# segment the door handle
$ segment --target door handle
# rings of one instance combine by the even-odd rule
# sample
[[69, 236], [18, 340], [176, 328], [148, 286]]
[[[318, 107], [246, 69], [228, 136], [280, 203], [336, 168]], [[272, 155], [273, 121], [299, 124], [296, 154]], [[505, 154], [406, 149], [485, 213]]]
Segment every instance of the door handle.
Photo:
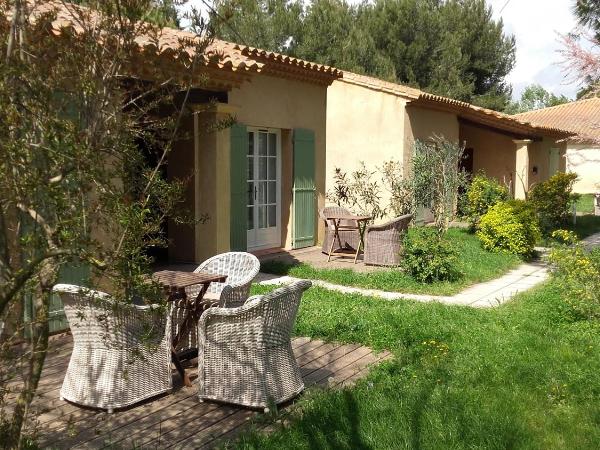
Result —
[[254, 200], [258, 199], [257, 198], [257, 188], [255, 184], [254, 189]]

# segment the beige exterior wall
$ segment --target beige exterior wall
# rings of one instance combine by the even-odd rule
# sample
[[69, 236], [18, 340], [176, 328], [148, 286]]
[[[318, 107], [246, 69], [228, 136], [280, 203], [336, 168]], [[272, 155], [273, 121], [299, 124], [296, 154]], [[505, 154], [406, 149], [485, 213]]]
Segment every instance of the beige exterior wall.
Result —
[[[331, 192], [334, 188], [334, 175], [336, 167], [349, 174], [358, 168], [362, 161], [372, 170], [386, 161], [394, 160], [402, 162], [404, 158], [404, 120], [406, 100], [398, 96], [341, 81], [336, 81], [328, 88], [327, 126], [326, 192]], [[387, 202], [388, 198], [383, 197], [383, 202]]]
[[495, 178], [513, 189], [514, 187], [513, 181], [515, 173], [516, 153], [516, 148], [512, 137], [479, 127], [471, 125], [461, 124], [460, 131], [460, 140], [466, 147], [473, 149], [473, 173], [483, 172], [488, 176]]
[[[196, 125], [191, 117], [186, 120], [182, 134], [188, 135], [177, 143], [169, 158], [168, 177], [187, 180], [185, 207], [194, 212], [196, 220], [206, 213], [208, 221], [194, 226], [169, 223], [169, 235], [170, 239], [169, 256], [170, 261], [200, 262], [215, 254], [230, 250], [231, 197], [230, 178], [230, 130], [208, 131], [219, 120], [230, 114], [234, 115], [239, 123], [252, 127], [281, 129], [281, 247], [291, 248], [292, 238], [293, 130], [301, 127], [315, 132], [315, 177], [318, 207], [323, 207], [325, 199], [326, 93], [325, 86], [261, 75], [257, 75], [237, 89], [233, 89], [229, 95], [229, 105], [220, 104], [208, 111], [196, 114]], [[314, 224], [318, 225], [316, 211]]]
[[[315, 132], [315, 179], [318, 209], [324, 206], [325, 200], [326, 132], [327, 86], [262, 75], [252, 76], [251, 81], [242, 85], [239, 89], [233, 89], [229, 96], [229, 104], [239, 108], [236, 116], [239, 123], [249, 126], [282, 129], [281, 214], [281, 246], [287, 249], [291, 248], [292, 240], [292, 192], [293, 170], [293, 129], [304, 128]], [[322, 229], [317, 237], [318, 241], [322, 240]], [[315, 223], [319, 231], [317, 215], [315, 216]], [[230, 193], [218, 193], [219, 198]]]
[[577, 173], [579, 178], [574, 187], [574, 191], [578, 193], [594, 193], [600, 190], [600, 147], [594, 147], [590, 145], [569, 143], [566, 153], [566, 161], [567, 171]]
[[[488, 176], [493, 177], [511, 188], [511, 192], [515, 192], [516, 184], [520, 182], [520, 177], [516, 176], [517, 145], [514, 138], [505, 134], [499, 133], [487, 128], [465, 124], [461, 124], [460, 133], [460, 140], [465, 143], [466, 148], [473, 148], [473, 170], [475, 174], [482, 171]], [[550, 175], [550, 163], [551, 153], [554, 148], [558, 153], [558, 171], [565, 171], [565, 144], [557, 142], [554, 138], [545, 137], [540, 140], [533, 141], [528, 144], [528, 164], [529, 168], [527, 176], [528, 189], [535, 184], [547, 180]]]

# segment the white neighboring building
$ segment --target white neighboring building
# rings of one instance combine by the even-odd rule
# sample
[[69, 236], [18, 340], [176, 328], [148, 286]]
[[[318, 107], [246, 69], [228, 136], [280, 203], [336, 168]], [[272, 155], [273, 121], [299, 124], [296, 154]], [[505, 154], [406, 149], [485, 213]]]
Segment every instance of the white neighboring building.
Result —
[[600, 191], [600, 98], [591, 98], [515, 115], [517, 118], [530, 122], [536, 125], [551, 126], [574, 132], [576, 136], [568, 140], [566, 156], [566, 171], [577, 173], [579, 178], [574, 187], [574, 191], [578, 193], [592, 193]]

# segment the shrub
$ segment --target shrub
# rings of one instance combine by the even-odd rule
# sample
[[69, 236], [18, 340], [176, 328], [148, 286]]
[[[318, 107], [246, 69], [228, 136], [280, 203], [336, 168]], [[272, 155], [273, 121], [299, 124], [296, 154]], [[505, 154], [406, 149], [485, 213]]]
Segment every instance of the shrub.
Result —
[[418, 227], [413, 229], [405, 236], [402, 263], [402, 267], [414, 278], [420, 282], [449, 281], [457, 279], [462, 274], [456, 269], [457, 259], [457, 251], [452, 247], [450, 242], [444, 235], [439, 233], [435, 228], [423, 227]]
[[573, 232], [562, 230], [558, 230], [552, 233], [552, 237], [561, 242], [554, 245], [549, 255], [548, 259], [551, 264], [551, 270], [554, 278], [562, 293], [561, 297], [565, 302], [571, 313], [577, 319], [600, 319], [600, 249], [596, 249], [590, 252], [586, 252]]
[[572, 193], [573, 185], [577, 178], [577, 174], [571, 173], [557, 173], [547, 180], [534, 186], [529, 193], [529, 200], [534, 207], [543, 231], [547, 232], [551, 230], [566, 224], [571, 214], [573, 204], [574, 204], [580, 196]]
[[483, 174], [479, 174], [474, 177], [470, 185], [466, 195], [467, 199], [466, 211], [471, 227], [476, 229], [480, 219], [491, 207], [502, 201], [507, 201], [509, 198], [509, 190], [495, 179], [487, 177]]
[[524, 201], [516, 200], [501, 202], [490, 208], [488, 212], [481, 217], [478, 228], [477, 235], [485, 249], [491, 251], [512, 253], [524, 257], [532, 257], [534, 246], [540, 235], [539, 227], [535, 213], [532, 206]]

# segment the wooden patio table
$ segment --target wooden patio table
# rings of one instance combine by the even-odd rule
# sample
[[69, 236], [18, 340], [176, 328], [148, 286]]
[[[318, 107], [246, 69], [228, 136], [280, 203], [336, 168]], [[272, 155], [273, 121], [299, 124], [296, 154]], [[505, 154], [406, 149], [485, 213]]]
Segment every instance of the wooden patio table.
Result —
[[[222, 283], [226, 281], [227, 276], [205, 272], [189, 272], [179, 271], [164, 270], [153, 273], [153, 279], [163, 286], [168, 296], [167, 301], [180, 301], [187, 312], [176, 335], [173, 339], [171, 350], [172, 354], [172, 360], [175, 365], [178, 372], [182, 378], [185, 386], [191, 386], [192, 384], [181, 363], [182, 356], [175, 351], [182, 337], [186, 335], [190, 328], [196, 325], [202, 313], [209, 307], [214, 305], [202, 300], [211, 282], [218, 282]], [[198, 294], [195, 299], [188, 299], [185, 288], [195, 285], [202, 285]]]
[[[359, 241], [354, 258], [354, 264], [356, 264], [359, 253], [360, 253], [361, 247], [364, 248], [364, 236], [367, 225], [370, 220], [372, 220], [372, 216], [360, 215], [334, 214], [326, 215], [326, 220], [331, 222], [334, 227], [334, 235], [331, 241], [331, 245], [329, 250], [327, 263], [329, 262], [331, 257], [334, 252], [333, 251], [334, 244], [337, 238], [337, 240], [341, 251], [342, 249], [341, 238], [340, 240], [339, 231], [354, 230], [358, 231], [359, 235]], [[356, 223], [356, 225], [340, 224], [343, 221]], [[343, 251], [339, 252], [343, 254]]]

